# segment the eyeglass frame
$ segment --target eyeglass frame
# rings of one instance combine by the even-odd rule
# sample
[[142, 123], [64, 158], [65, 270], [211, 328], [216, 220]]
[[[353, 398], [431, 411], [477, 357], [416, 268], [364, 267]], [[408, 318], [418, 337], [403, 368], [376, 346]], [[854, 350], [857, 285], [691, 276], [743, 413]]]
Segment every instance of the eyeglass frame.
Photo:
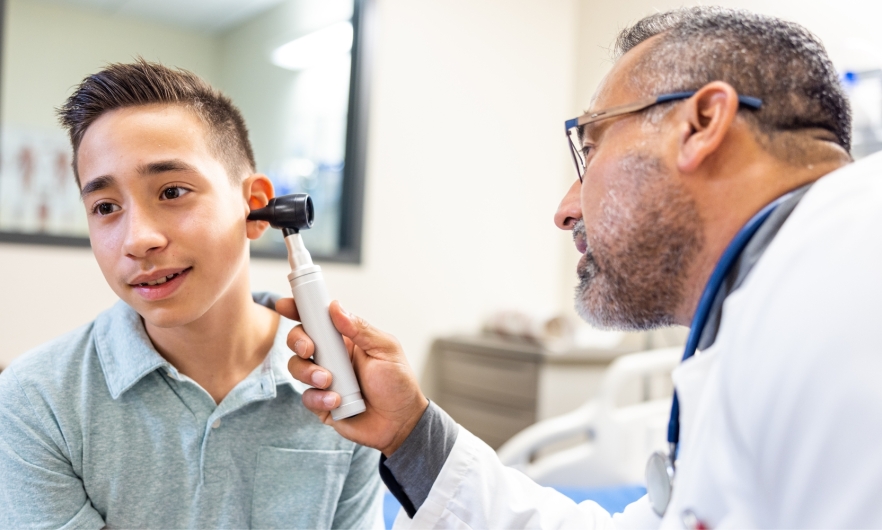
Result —
[[[638, 112], [659, 104], [680, 100], [688, 99], [697, 93], [697, 91], [683, 91], [644, 98], [634, 102], [597, 111], [589, 112], [565, 122], [567, 140], [580, 183], [583, 182], [584, 172], [587, 166], [581, 153], [583, 146], [577, 145], [573, 140], [572, 131], [576, 132], [581, 145], [581, 128], [586, 125], [610, 118]], [[755, 110], [760, 109], [763, 103], [761, 99], [750, 96], [738, 95], [739, 104]], [[584, 162], [579, 163], [580, 157]]]

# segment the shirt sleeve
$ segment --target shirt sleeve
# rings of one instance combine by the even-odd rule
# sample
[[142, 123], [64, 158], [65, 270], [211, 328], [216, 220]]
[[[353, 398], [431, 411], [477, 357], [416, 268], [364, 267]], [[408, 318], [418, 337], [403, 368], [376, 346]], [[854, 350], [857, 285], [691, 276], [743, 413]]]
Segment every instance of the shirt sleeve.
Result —
[[383, 504], [383, 490], [380, 479], [376, 471], [380, 452], [363, 446], [357, 445], [352, 457], [348, 474], [338, 501], [333, 522], [333, 528], [352, 529], [370, 528], [375, 529], [385, 529], [382, 510]]
[[106, 524], [92, 505], [86, 493], [81, 479], [74, 471], [64, 449], [63, 437], [56, 423], [45, 415], [41, 416], [15, 375], [13, 367], [0, 374], [0, 478], [0, 528], [101, 528]]
[[449, 455], [456, 440], [459, 427], [452, 418], [431, 401], [417, 424], [399, 448], [387, 459], [381, 455], [380, 464], [380, 474], [386, 485], [402, 506], [408, 516], [412, 518], [428, 496], [432, 487]]

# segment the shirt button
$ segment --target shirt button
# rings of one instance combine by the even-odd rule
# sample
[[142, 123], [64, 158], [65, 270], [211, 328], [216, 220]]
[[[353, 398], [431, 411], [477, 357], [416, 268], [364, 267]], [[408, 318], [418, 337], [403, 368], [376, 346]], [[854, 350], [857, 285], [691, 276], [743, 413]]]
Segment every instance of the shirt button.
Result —
[[221, 419], [219, 418], [212, 423], [212, 428], [216, 429], [220, 427], [221, 423]]

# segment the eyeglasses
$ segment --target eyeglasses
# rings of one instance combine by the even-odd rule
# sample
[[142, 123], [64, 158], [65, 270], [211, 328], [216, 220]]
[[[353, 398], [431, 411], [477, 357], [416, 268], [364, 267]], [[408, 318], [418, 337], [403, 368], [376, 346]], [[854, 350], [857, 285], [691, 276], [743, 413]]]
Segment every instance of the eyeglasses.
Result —
[[[580, 182], [582, 182], [586, 165], [586, 155], [582, 141], [582, 126], [609, 118], [638, 112], [662, 103], [686, 99], [694, 95], [697, 91], [685, 91], [650, 97], [631, 103], [593, 112], [589, 112], [571, 120], [567, 120], [565, 124], [568, 142]], [[762, 105], [762, 100], [751, 96], [738, 96], [739, 103], [751, 109], [758, 110]]]

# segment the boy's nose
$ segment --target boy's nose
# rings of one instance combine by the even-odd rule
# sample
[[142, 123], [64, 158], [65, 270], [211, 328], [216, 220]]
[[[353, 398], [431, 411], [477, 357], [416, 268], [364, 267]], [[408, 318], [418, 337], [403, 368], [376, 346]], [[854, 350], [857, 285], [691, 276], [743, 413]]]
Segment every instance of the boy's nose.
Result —
[[122, 249], [125, 255], [137, 258], [142, 258], [147, 256], [153, 251], [163, 248], [167, 243], [167, 239], [151, 217], [145, 212], [137, 208], [130, 208], [127, 217], [127, 224], [125, 236]]

